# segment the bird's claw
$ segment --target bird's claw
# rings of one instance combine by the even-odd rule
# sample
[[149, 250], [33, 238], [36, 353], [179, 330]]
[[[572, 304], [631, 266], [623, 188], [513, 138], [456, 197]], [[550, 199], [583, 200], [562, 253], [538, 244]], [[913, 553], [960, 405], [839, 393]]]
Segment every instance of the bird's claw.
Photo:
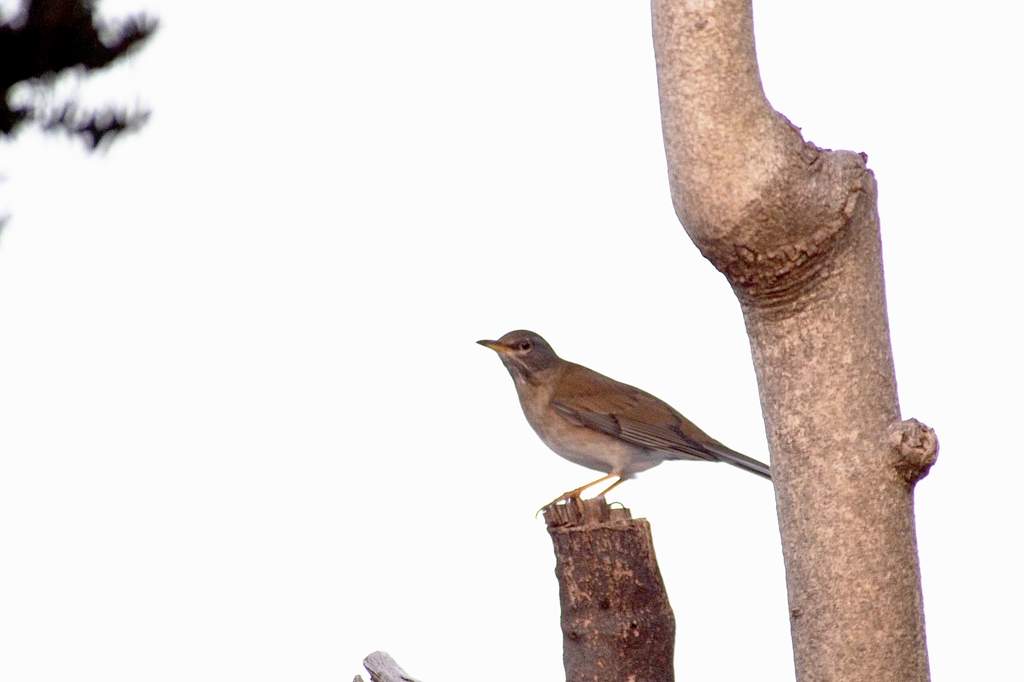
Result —
[[548, 508], [554, 506], [563, 501], [567, 502], [570, 500], [579, 500], [582, 491], [571, 491], [564, 493], [543, 506], [535, 512], [535, 518]]

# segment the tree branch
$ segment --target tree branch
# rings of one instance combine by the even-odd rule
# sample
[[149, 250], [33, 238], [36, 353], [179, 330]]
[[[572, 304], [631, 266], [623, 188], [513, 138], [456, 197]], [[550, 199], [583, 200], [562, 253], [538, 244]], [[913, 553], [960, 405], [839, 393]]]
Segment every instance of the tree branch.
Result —
[[567, 682], [602, 680], [631, 680], [635, 682], [670, 682], [674, 679], [673, 666], [675, 622], [656, 561], [650, 527], [645, 519], [633, 519], [626, 508], [610, 508], [601, 497], [545, 508], [544, 516], [556, 555], [556, 574], [559, 584], [563, 638], [563, 657]]
[[47, 130], [59, 129], [80, 137], [93, 149], [120, 134], [141, 127], [148, 114], [144, 111], [131, 111], [122, 107], [106, 107], [98, 111], [84, 112], [71, 102], [54, 110], [43, 104], [14, 105], [9, 101], [15, 84], [32, 81], [50, 84], [55, 76], [69, 70], [87, 72], [104, 68], [137, 50], [156, 30], [157, 22], [143, 13], [116, 22], [102, 19], [95, 14], [95, 3], [91, 0], [23, 0], [19, 13], [11, 18], [0, 16], [0, 134], [11, 135], [24, 123], [35, 122]]
[[843, 235], [860, 197], [873, 186], [863, 156], [849, 152], [829, 152], [804, 141], [797, 128], [769, 105], [762, 89], [755, 53], [750, 1], [734, 0], [712, 3], [678, 0], [655, 0], [653, 4], [656, 54], [664, 132], [674, 207], [683, 225], [702, 253], [728, 277], [743, 302], [761, 307], [789, 304], [818, 280], [821, 269]]
[[[371, 682], [418, 682], [401, 668], [386, 652], [378, 651], [370, 654], [364, 659], [363, 665], [370, 675]], [[353, 682], [362, 682], [362, 678], [357, 675]]]
[[926, 680], [928, 669], [913, 513], [912, 484], [935, 461], [935, 433], [901, 423], [887, 323], [875, 181], [862, 154], [821, 149], [803, 140], [797, 128], [770, 107], [763, 93], [755, 53], [750, 0], [654, 0], [654, 33], [665, 140], [674, 207], [688, 234], [706, 257], [727, 277], [740, 301], [750, 341], [769, 443], [786, 568], [797, 675], [800, 680]]

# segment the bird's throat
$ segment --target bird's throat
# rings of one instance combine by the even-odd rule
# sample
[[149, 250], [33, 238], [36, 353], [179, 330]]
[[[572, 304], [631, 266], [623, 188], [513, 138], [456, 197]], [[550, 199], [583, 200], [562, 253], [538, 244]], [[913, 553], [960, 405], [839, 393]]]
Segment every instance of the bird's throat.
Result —
[[533, 374], [513, 360], [509, 360], [504, 363], [512, 378], [517, 386], [524, 384], [536, 385], [537, 381]]

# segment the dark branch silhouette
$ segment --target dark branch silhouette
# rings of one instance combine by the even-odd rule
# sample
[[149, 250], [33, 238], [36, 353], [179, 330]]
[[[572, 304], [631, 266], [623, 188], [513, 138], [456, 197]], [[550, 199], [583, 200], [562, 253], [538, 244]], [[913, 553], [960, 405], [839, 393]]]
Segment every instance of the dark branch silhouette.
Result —
[[11, 90], [19, 83], [54, 78], [67, 70], [76, 69], [86, 73], [103, 68], [138, 49], [156, 30], [157, 20], [142, 14], [115, 21], [97, 17], [95, 0], [25, 0], [15, 16], [0, 16], [0, 133], [11, 137], [22, 125], [34, 122], [46, 130], [61, 130], [81, 138], [92, 149], [121, 133], [139, 128], [148, 118], [149, 111], [133, 111], [123, 107], [111, 106], [87, 112], [71, 101], [55, 107], [42, 107], [31, 104], [16, 106], [10, 102]]

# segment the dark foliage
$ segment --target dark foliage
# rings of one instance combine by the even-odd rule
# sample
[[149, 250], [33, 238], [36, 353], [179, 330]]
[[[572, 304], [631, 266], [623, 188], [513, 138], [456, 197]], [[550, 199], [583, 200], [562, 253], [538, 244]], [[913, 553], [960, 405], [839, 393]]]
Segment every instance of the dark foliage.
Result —
[[80, 137], [92, 148], [122, 132], [138, 128], [145, 122], [149, 112], [135, 112], [122, 108], [110, 107], [97, 111], [83, 111], [75, 103], [67, 103], [55, 109], [41, 109], [31, 105], [16, 107], [9, 102], [10, 91], [16, 84], [35, 79], [51, 78], [69, 69], [78, 69], [87, 72], [105, 67], [139, 47], [156, 30], [156, 21], [142, 14], [113, 22], [96, 17], [94, 0], [24, 0], [20, 11], [13, 17], [0, 17], [0, 134], [11, 136], [22, 124], [35, 122], [47, 130], [62, 130]]

